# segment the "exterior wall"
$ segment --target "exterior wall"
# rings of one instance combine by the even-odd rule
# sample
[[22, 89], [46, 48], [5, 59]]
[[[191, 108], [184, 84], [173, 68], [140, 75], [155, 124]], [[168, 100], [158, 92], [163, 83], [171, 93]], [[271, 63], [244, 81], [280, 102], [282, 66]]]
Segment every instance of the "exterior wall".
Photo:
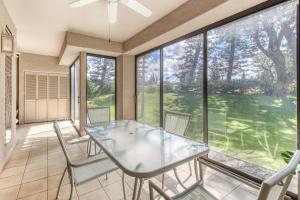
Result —
[[117, 119], [135, 119], [135, 57], [131, 55], [126, 55], [124, 54], [118, 57], [117, 58]]
[[[16, 144], [16, 124], [12, 123], [11, 129], [11, 138], [10, 142], [6, 145], [5, 126], [5, 93], [4, 95], [5, 89], [5, 54], [0, 52], [0, 94], [1, 92], [0, 99], [0, 171], [2, 170], [6, 162], [10, 156], [13, 149]], [[17, 30], [10, 17], [2, 1], [0, 0], [0, 32], [4, 31], [7, 24], [12, 33], [15, 37], [15, 42], [16, 40], [16, 34]], [[14, 56], [12, 58], [12, 122], [16, 120], [15, 118], [16, 114], [16, 57], [14, 52]], [[1, 39], [0, 41], [0, 47], [1, 45]], [[16, 41], [14, 45], [16, 46]]]
[[62, 66], [58, 65], [58, 58], [56, 57], [33, 54], [21, 53], [19, 59], [19, 118], [20, 124], [24, 123], [25, 110], [24, 103], [25, 81], [24, 77], [25, 71], [43, 72], [48, 73], [62, 73], [69, 74], [69, 66]]

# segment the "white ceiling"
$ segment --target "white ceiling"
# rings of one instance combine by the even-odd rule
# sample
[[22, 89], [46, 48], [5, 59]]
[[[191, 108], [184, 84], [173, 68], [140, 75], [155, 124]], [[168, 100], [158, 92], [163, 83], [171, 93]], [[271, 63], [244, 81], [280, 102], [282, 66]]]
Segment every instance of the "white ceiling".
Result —
[[[81, 8], [74, 9], [68, 6], [69, 0], [3, 0], [6, 7], [17, 28], [18, 51], [23, 52], [54, 56], [58, 56], [64, 37], [66, 31], [70, 31], [97, 37], [104, 38], [108, 37], [107, 1], [103, 0], [99, 1]], [[181, 5], [188, 0], [137, 0], [153, 11], [153, 15], [148, 19], [138, 14], [121, 4], [119, 4], [118, 23], [111, 25], [111, 37], [113, 41], [121, 42], [125, 41], [151, 24]]]

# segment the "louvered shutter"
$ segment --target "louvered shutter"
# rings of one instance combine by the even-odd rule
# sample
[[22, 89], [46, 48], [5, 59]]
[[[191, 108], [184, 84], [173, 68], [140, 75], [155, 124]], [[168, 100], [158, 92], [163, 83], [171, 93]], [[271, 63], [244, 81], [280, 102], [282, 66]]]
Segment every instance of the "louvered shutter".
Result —
[[39, 75], [38, 78], [38, 99], [47, 99], [47, 80], [48, 76], [46, 75]]
[[52, 99], [58, 99], [58, 76], [49, 76], [49, 98]]
[[60, 99], [68, 99], [69, 93], [69, 81], [68, 77], [62, 76], [60, 76]]
[[25, 87], [26, 87], [25, 89], [26, 93], [25, 91], [26, 100], [35, 100], [37, 95], [36, 94], [36, 75], [32, 74], [26, 74], [25, 82], [26, 80]]

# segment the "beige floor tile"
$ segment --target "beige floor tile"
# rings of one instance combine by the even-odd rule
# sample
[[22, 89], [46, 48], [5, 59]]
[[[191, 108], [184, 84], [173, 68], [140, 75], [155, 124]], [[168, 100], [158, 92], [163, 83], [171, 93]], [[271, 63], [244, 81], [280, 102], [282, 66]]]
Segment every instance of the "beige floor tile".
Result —
[[103, 187], [104, 187], [111, 184], [121, 181], [121, 179], [120, 175], [116, 172], [111, 172], [113, 173], [109, 173], [107, 176], [107, 180], [105, 175], [98, 178], [102, 186]]
[[[58, 197], [59, 200], [69, 200], [69, 197], [71, 189], [71, 185], [69, 184], [62, 186]], [[55, 200], [56, 195], [57, 191], [57, 188], [55, 189], [48, 190], [48, 200]], [[74, 191], [72, 200], [77, 200], [78, 198], [76, 191], [76, 188]]]
[[44, 169], [34, 170], [30, 172], [26, 172], [23, 177], [22, 183], [25, 183], [37, 180], [44, 178], [47, 178], [47, 168], [42, 168]]
[[0, 199], [7, 200], [15, 200], [17, 197], [19, 191], [20, 185], [16, 185], [18, 186], [15, 186], [3, 189], [0, 189]]
[[35, 163], [27, 165], [26, 164], [25, 173], [35, 170], [44, 169], [42, 168], [47, 168], [47, 162], [36, 162], [38, 163]]
[[47, 200], [47, 191], [46, 191], [44, 192], [43, 192], [30, 196], [19, 199], [17, 200]]
[[101, 188], [100, 181], [99, 183], [98, 179], [95, 179], [90, 181], [77, 186], [76, 188], [77, 192], [78, 195], [80, 196], [86, 193], [96, 190]]
[[258, 195], [259, 190], [249, 186], [245, 184], [242, 184], [238, 187], [240, 188], [255, 195]]
[[240, 200], [241, 198], [241, 196], [243, 200], [256, 200], [257, 198], [257, 196], [250, 192], [246, 190], [241, 187], [239, 187], [237, 188], [229, 194], [226, 196], [225, 196], [224, 200]]
[[4, 169], [0, 174], [0, 179], [3, 178], [17, 175], [21, 175], [23, 174], [25, 170], [25, 166], [20, 166], [22, 167], [16, 167]]
[[11, 160], [26, 159], [29, 157], [29, 152], [20, 152], [18, 153], [13, 153], [10, 159]]
[[52, 176], [62, 174], [64, 170], [66, 167], [66, 165], [55, 165], [57, 166], [49, 167], [48, 168], [48, 176]]
[[81, 196], [79, 196], [79, 200], [95, 200], [99, 199], [104, 200], [109, 200], [109, 198], [105, 192], [104, 189], [98, 189], [96, 190], [91, 192], [83, 195]]
[[[61, 174], [53, 176], [48, 177], [48, 190], [51, 189], [58, 188], [60, 180], [62, 176], [62, 172]], [[64, 177], [63, 182], [62, 184], [65, 185], [70, 183], [69, 180], [67, 172]]]
[[[123, 192], [122, 192], [123, 190], [121, 181], [113, 184], [111, 184], [106, 187], [104, 187], [104, 189], [108, 195], [110, 199], [111, 200], [118, 200], [123, 199]], [[125, 186], [126, 194], [127, 196], [132, 194], [132, 190], [127, 186], [127, 183]], [[119, 192], [116, 192], [117, 191]]]
[[0, 179], [0, 189], [7, 188], [13, 186], [15, 186], [21, 184], [22, 176], [23, 175], [15, 175], [17, 176], [12, 176], [5, 178]]
[[59, 157], [61, 158], [57, 158], [49, 159], [48, 162], [48, 166], [51, 167], [61, 165], [66, 165], [66, 159], [63, 157]]
[[33, 195], [34, 194], [41, 193], [39, 192], [47, 191], [47, 178], [46, 178], [44, 179], [43, 179], [27, 183], [21, 185], [21, 186], [18, 198], [21, 198]]
[[23, 159], [9, 160], [5, 166], [5, 169], [15, 167], [20, 167], [25, 166], [27, 162], [27, 158], [25, 158]]

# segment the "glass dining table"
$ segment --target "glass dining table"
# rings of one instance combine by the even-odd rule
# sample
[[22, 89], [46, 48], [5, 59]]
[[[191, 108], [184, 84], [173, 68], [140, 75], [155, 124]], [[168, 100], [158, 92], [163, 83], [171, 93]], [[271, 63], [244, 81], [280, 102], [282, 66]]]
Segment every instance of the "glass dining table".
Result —
[[140, 198], [141, 190], [145, 179], [148, 179], [164, 173], [175, 168], [184, 163], [194, 160], [196, 178], [199, 179], [199, 172], [197, 169], [196, 159], [197, 159], [208, 154], [209, 150], [207, 145], [188, 138], [167, 132], [161, 128], [152, 126], [131, 120], [119, 120], [115, 121], [85, 125], [85, 131], [91, 138], [107, 155], [120, 169], [124, 172], [122, 177], [124, 198], [126, 197], [124, 185], [124, 173], [131, 176], [135, 178], [132, 200], [137, 200]]

